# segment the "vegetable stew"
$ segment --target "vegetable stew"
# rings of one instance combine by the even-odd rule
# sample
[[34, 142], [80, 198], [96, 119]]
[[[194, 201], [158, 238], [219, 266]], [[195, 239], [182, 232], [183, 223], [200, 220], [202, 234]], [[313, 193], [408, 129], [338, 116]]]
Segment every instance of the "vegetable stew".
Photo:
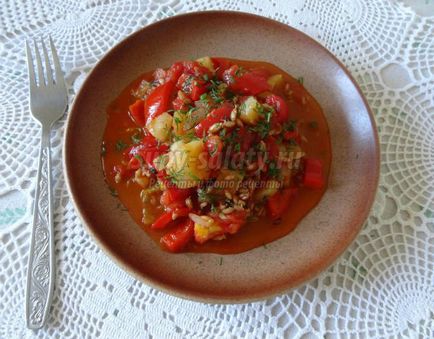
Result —
[[160, 69], [142, 75], [130, 84], [108, 108], [108, 120], [102, 144], [102, 161], [106, 180], [112, 193], [117, 196], [134, 219], [163, 249], [171, 252], [190, 251], [194, 252], [239, 253], [268, 243], [289, 233], [306, 214], [318, 203], [326, 189], [331, 159], [330, 137], [326, 121], [319, 105], [304, 87], [302, 78], [295, 79], [270, 63], [208, 57], [204, 57], [193, 61], [176, 62], [167, 69]]

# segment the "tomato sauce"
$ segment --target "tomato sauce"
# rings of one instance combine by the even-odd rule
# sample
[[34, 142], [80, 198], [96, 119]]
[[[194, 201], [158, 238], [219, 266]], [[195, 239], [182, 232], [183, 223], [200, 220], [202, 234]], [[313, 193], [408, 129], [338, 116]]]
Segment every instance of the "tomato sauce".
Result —
[[[153, 71], [141, 75], [122, 91], [107, 109], [107, 123], [103, 138], [103, 151], [102, 162], [106, 180], [111, 190], [116, 192], [121, 202], [135, 221], [154, 241], [158, 243], [167, 230], [156, 230], [142, 223], [142, 212], [144, 205], [140, 197], [141, 187], [133, 184], [116, 183], [114, 173], [110, 170], [122, 161], [122, 152], [115, 152], [116, 142], [120, 139], [130, 139], [137, 127], [128, 115], [128, 108], [135, 100], [131, 93], [139, 84], [143, 80], [151, 80]], [[224, 241], [212, 240], [200, 245], [191, 241], [184, 250], [188, 252], [209, 252], [223, 254], [240, 253], [269, 243], [286, 235], [292, 231], [304, 216], [318, 204], [328, 185], [320, 189], [315, 190], [303, 187], [299, 189], [298, 194], [282, 217], [282, 223], [276, 224], [264, 217], [256, 221], [245, 224], [236, 234], [227, 236]], [[292, 99], [287, 102], [290, 109], [290, 118], [298, 121], [300, 132], [303, 137], [300, 144], [307, 157], [317, 158], [323, 162], [324, 175], [327, 183], [332, 156], [329, 129], [321, 107], [302, 85], [302, 79], [297, 80], [274, 65], [264, 62], [230, 60], [244, 67], [249, 68], [255, 67], [267, 70], [272, 74], [282, 74], [293, 94]], [[161, 214], [163, 210], [161, 206], [148, 207], [153, 208], [151, 212], [157, 215]]]

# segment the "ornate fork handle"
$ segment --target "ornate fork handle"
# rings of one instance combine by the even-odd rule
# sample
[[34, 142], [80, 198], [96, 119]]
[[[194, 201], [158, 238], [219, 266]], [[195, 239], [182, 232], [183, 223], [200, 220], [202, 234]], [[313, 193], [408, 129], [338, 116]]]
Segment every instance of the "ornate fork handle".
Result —
[[54, 281], [54, 255], [52, 198], [51, 169], [50, 128], [43, 125], [42, 132], [41, 143], [34, 208], [34, 215], [27, 275], [26, 312], [27, 324], [29, 328], [36, 329], [42, 327], [46, 320], [49, 310], [53, 293]]

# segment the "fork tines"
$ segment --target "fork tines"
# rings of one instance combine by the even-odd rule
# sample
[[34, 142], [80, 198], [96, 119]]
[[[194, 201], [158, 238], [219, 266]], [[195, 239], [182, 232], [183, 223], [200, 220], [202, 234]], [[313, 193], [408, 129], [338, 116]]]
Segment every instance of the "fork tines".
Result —
[[33, 40], [34, 45], [35, 55], [37, 70], [37, 77], [38, 83], [36, 80], [33, 59], [31, 49], [27, 40], [26, 43], [26, 51], [28, 66], [30, 86], [35, 87], [48, 86], [54, 83], [59, 83], [63, 82], [63, 76], [58, 57], [56, 50], [54, 47], [51, 37], [49, 37], [49, 46], [51, 50], [51, 55], [54, 66], [54, 82], [53, 79], [53, 74], [50, 61], [45, 43], [42, 39], [40, 43], [42, 46], [43, 55], [46, 73], [46, 77], [44, 77], [43, 67], [40, 53], [38, 48], [38, 44], [36, 40]]

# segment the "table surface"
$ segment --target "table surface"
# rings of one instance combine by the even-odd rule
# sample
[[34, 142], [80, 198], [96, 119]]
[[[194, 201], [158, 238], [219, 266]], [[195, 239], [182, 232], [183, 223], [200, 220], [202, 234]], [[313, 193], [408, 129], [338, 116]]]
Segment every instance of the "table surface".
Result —
[[[170, 0], [48, 1], [0, 0], [0, 338], [99, 337], [105, 338], [168, 337], [298, 337], [307, 338], [338, 337], [434, 337], [434, 0], [373, 1], [363, 0], [324, 1], [244, 0], [240, 1]], [[316, 279], [286, 294], [260, 302], [240, 305], [210, 305], [178, 299], [142, 284], [124, 272], [102, 253], [84, 230], [73, 208], [65, 186], [61, 158], [65, 118], [56, 124], [52, 135], [55, 203], [56, 286], [51, 316], [45, 329], [35, 332], [26, 329], [24, 314], [24, 290], [36, 173], [39, 138], [39, 127], [30, 117], [24, 46], [25, 40], [51, 35], [57, 47], [65, 74], [71, 101], [91, 68], [115, 43], [134, 31], [150, 23], [175, 14], [205, 9], [226, 9], [250, 12], [276, 19], [308, 34], [333, 52], [348, 68], [360, 86], [375, 114], [382, 154], [381, 178], [375, 203], [360, 235], [340, 259]]]

